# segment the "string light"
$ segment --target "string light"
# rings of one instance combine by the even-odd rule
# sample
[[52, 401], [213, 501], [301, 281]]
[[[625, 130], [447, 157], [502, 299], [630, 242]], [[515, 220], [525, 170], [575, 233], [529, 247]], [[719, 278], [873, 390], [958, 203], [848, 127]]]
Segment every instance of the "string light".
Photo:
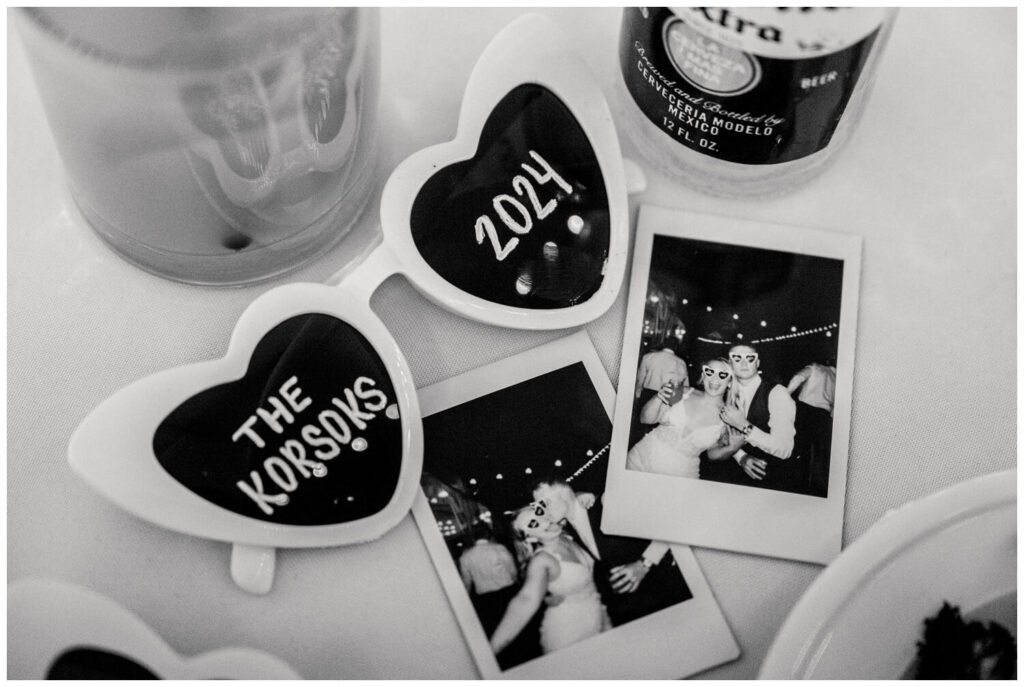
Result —
[[556, 459], [553, 464], [557, 467], [561, 467], [563, 464], [561, 460], [560, 459]]
[[[823, 332], [830, 339], [833, 335], [831, 331], [838, 328], [838, 323], [833, 322], [822, 326], [801, 330], [795, 325], [791, 326], [788, 334], [783, 334], [751, 340], [750, 344], [774, 342]], [[697, 337], [698, 340], [707, 343], [722, 345], [733, 345], [734, 341], [722, 340], [716, 340], [703, 337]], [[645, 336], [653, 335], [655, 331], [654, 325], [649, 319], [645, 319], [643, 326], [643, 332]], [[657, 293], [652, 293], [648, 295], [649, 302], [657, 304], [661, 299]], [[689, 305], [689, 299], [684, 297], [678, 300], [683, 305]], [[732, 319], [737, 322], [740, 318], [740, 313], [732, 313]], [[759, 320], [760, 326], [765, 329], [769, 323], [765, 320]], [[744, 338], [743, 333], [738, 333], [734, 337], [741, 342]], [[705, 309], [709, 313], [713, 312], [713, 305], [706, 305]], [[678, 327], [675, 332], [676, 338], [681, 338]]]
[[[602, 455], [608, 451], [610, 447], [610, 443], [607, 444], [595, 454], [584, 464], [571, 475], [565, 479], [565, 483], [570, 483], [578, 476], [586, 470], [599, 459]], [[590, 455], [594, 452], [588, 450], [587, 454]]]
[[799, 331], [794, 327], [791, 328], [791, 333], [777, 336], [764, 338], [752, 341], [752, 343], [764, 343], [801, 337], [824, 332], [829, 337], [833, 336], [831, 330], [839, 326], [835, 323], [831, 324]]
[[[791, 328], [791, 332], [786, 334], [781, 334], [776, 336], [750, 340], [750, 344], [766, 343], [791, 339], [823, 332], [828, 338], [833, 336], [832, 330], [839, 326], [835, 323], [832, 324], [800, 331], [796, 331], [795, 327]], [[733, 345], [734, 342], [729, 340], [717, 340], [704, 337], [697, 337], [699, 341], [712, 344], [723, 345]], [[737, 334], [737, 339], [743, 339], [742, 334]]]

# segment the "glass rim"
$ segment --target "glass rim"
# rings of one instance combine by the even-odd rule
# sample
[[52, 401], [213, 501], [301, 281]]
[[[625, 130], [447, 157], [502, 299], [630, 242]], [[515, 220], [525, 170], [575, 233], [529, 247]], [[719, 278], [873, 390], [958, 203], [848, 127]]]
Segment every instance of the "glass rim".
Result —
[[[184, 59], [166, 56], [146, 57], [128, 55], [97, 42], [85, 39], [68, 30], [55, 20], [54, 14], [69, 9], [89, 9], [93, 11], [146, 13], [159, 9], [183, 9], [187, 8], [127, 7], [106, 7], [84, 8], [60, 7], [19, 7], [11, 9], [23, 20], [19, 23], [27, 30], [31, 30], [66, 53], [112, 69], [128, 68], [146, 72], [184, 75], [197, 74], [215, 74], [244, 68], [257, 68], [259, 64], [277, 59], [294, 49], [302, 37], [315, 35], [323, 31], [325, 25], [320, 14], [342, 11], [357, 11], [360, 23], [379, 9], [363, 7], [309, 7], [297, 8], [229, 7], [216, 8], [241, 12], [279, 9], [295, 11], [295, 17], [283, 33], [281, 21], [256, 22], [245, 28], [248, 32], [258, 28], [255, 40], [236, 41], [236, 44], [253, 46], [210, 64], [204, 64], [190, 55]], [[233, 32], [229, 30], [209, 33], [211, 37], [223, 37]]]

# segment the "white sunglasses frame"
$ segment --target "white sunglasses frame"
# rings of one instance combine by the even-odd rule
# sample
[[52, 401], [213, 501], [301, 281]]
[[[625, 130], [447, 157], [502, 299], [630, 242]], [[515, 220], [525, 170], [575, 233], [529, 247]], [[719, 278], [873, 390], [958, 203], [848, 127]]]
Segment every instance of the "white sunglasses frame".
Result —
[[181, 656], [143, 620], [111, 599], [84, 587], [54, 580], [29, 578], [17, 581], [8, 587], [7, 606], [9, 627], [18, 629], [8, 636], [8, 674], [14, 679], [44, 680], [56, 659], [70, 650], [84, 648], [111, 652], [135, 661], [162, 679], [192, 680], [211, 679], [264, 679], [291, 680], [302, 679], [298, 673], [280, 659], [263, 651], [246, 648], [220, 648], [194, 656]]
[[[460, 113], [456, 139], [420, 150], [401, 163], [387, 181], [382, 195], [381, 218], [385, 245], [390, 246], [393, 259], [388, 269], [405, 274], [422, 294], [440, 306], [471, 319], [499, 326], [533, 330], [566, 328], [585, 324], [605, 313], [619, 294], [627, 265], [629, 234], [628, 190], [644, 185], [642, 181], [628, 183], [611, 112], [592, 73], [580, 57], [564, 47], [571, 41], [550, 19], [528, 14], [511, 23], [493, 39], [471, 73]], [[417, 192], [439, 168], [474, 157], [484, 124], [498, 102], [517, 86], [534, 83], [553, 92], [571, 112], [589, 139], [602, 174], [608, 200], [610, 234], [607, 264], [600, 287], [587, 301], [570, 307], [542, 310], [507, 306], [477, 297], [450, 284], [425, 261], [413, 242], [410, 218]], [[466, 227], [467, 235], [472, 235], [472, 227]]]
[[[376, 539], [396, 525], [409, 511], [418, 488], [423, 459], [422, 423], [414, 385], [407, 363], [394, 338], [368, 306], [374, 291], [391, 274], [403, 272], [426, 297], [457, 314], [493, 325], [530, 329], [558, 329], [582, 325], [602, 315], [619, 295], [627, 262], [629, 227], [626, 175], [610, 110], [583, 59], [565, 48], [570, 39], [548, 19], [535, 15], [525, 15], [502, 30], [483, 53], [469, 80], [455, 140], [414, 153], [395, 170], [384, 189], [381, 212], [384, 239], [361, 264], [342, 270], [339, 286], [292, 284], [274, 288], [255, 300], [239, 317], [224, 358], [169, 369], [129, 384], [98, 405], [81, 423], [70, 440], [68, 454], [71, 468], [99, 493], [127, 511], [154, 524], [191, 535], [233, 543], [231, 574], [236, 583], [248, 592], [265, 595], [273, 585], [275, 549], [337, 546]], [[242, 378], [254, 348], [273, 327], [295, 316], [318, 313], [336, 317], [362, 332], [387, 369], [401, 414], [403, 456], [398, 486], [387, 506], [374, 515], [346, 523], [300, 526], [275, 523], [240, 515], [203, 498], [170, 476], [157, 462], [152, 445], [153, 432], [170, 412], [200, 391]], [[438, 168], [473, 156], [483, 124], [500, 99], [521, 84], [538, 84], [552, 91], [574, 115], [591, 142], [604, 179], [610, 212], [609, 256], [601, 286], [587, 302], [562, 309], [536, 310], [503, 306], [465, 293], [439, 276], [416, 250], [411, 234], [410, 213], [417, 191]], [[629, 189], [641, 190], [643, 178], [632, 173]]]
[[[238, 584], [252, 593], [267, 593], [273, 580], [273, 547], [302, 548], [332, 546], [368, 541], [382, 536], [406, 515], [417, 492], [423, 453], [422, 423], [415, 388], [407, 363], [390, 333], [369, 307], [368, 301], [339, 298], [339, 288], [316, 284], [292, 284], [272, 289], [253, 302], [239, 318], [224, 358], [171, 368], [129, 384], [98, 405], [75, 430], [68, 447], [69, 465], [87, 483], [118, 506], [157, 525], [201, 537], [234, 543], [231, 573]], [[243, 378], [253, 351], [267, 332], [286, 320], [303, 314], [322, 314], [336, 317], [358, 330], [368, 341], [387, 370], [400, 412], [403, 457], [397, 487], [388, 504], [375, 514], [358, 520], [326, 525], [287, 525], [246, 517], [207, 500], [180, 483], [158, 464], [151, 442], [156, 428], [173, 410], [200, 391]]]

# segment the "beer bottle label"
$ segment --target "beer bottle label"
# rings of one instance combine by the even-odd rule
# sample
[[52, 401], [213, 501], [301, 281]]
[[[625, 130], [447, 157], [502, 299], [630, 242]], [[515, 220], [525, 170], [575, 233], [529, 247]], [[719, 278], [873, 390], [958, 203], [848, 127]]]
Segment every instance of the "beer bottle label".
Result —
[[843, 115], [884, 20], [884, 9], [874, 8], [629, 8], [624, 10], [619, 57], [626, 87], [643, 114], [665, 134], [666, 139], [718, 159], [750, 165], [774, 164], [800, 159], [827, 147]]

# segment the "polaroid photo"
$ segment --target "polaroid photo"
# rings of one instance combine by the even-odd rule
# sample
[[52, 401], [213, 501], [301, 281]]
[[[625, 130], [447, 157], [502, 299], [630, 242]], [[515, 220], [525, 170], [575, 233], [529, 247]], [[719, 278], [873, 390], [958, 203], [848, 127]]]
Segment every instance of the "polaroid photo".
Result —
[[603, 534], [600, 525], [615, 391], [586, 332], [579, 333], [420, 390], [425, 442], [422, 488], [412, 511], [483, 679], [680, 678], [737, 658], [740, 651], [689, 547]]
[[625, 328], [602, 528], [611, 533], [825, 564], [840, 552], [845, 497], [861, 247], [860, 237], [642, 206], [639, 215]]

